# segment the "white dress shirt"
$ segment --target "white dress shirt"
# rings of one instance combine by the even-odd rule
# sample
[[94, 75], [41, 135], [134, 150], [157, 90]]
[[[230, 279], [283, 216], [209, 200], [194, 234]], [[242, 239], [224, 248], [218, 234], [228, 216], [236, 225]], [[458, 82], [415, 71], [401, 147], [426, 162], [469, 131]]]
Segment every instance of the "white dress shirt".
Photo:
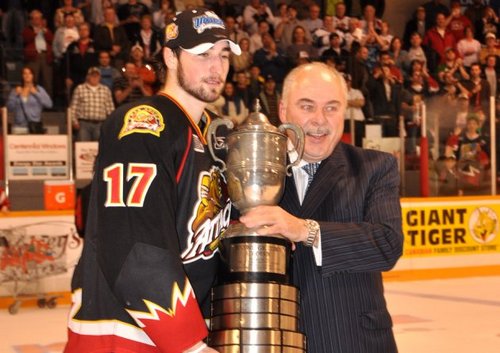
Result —
[[[293, 175], [300, 204], [303, 202], [307, 189], [308, 182], [309, 176], [306, 171], [301, 168], [305, 165], [309, 163], [301, 159], [298, 165], [292, 168]], [[321, 231], [320, 229], [316, 243], [317, 244], [312, 247], [317, 267], [322, 265], [321, 237]], [[289, 152], [289, 157], [291, 161], [295, 161], [297, 157], [297, 151], [293, 150]]]

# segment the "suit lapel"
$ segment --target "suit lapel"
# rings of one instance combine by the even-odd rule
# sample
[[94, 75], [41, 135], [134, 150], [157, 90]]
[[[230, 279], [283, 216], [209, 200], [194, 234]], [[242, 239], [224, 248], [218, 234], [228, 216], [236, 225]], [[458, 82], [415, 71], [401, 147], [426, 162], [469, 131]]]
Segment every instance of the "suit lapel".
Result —
[[300, 214], [300, 204], [297, 193], [296, 186], [294, 180], [293, 173], [291, 176], [287, 176], [285, 182], [285, 189], [286, 191], [280, 203], [281, 206], [290, 213], [296, 215]]
[[315, 214], [316, 211], [323, 201], [331, 192], [340, 179], [345, 177], [345, 173], [346, 159], [342, 143], [340, 143], [331, 155], [322, 162], [306, 194], [300, 210], [300, 214], [302, 218], [308, 218]]

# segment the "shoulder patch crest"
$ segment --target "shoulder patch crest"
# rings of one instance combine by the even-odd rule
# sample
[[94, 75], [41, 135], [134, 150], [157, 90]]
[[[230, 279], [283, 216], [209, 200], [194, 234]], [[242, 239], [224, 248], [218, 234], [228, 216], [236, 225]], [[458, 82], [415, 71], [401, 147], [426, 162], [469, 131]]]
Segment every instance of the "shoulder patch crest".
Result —
[[118, 136], [119, 140], [123, 137], [133, 133], [148, 133], [159, 137], [160, 132], [164, 130], [165, 126], [162, 114], [156, 109], [148, 105], [140, 105], [131, 109], [125, 114], [123, 126]]

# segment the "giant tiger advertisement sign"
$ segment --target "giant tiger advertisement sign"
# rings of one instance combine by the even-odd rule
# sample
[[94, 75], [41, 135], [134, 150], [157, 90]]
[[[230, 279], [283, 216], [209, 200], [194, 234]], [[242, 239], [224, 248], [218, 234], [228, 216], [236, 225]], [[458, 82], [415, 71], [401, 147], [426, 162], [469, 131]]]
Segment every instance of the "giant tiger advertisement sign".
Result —
[[479, 197], [413, 199], [402, 199], [402, 215], [404, 239], [403, 255], [392, 272], [387, 273], [388, 277], [394, 277], [393, 271], [404, 270], [443, 269], [461, 269], [485, 266], [500, 272], [500, 199], [493, 197], [483, 196]]

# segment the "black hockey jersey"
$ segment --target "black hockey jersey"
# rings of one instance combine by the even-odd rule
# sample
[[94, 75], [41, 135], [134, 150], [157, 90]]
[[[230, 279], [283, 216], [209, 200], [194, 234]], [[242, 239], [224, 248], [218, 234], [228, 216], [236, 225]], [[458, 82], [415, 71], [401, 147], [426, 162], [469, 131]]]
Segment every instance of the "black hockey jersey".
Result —
[[[224, 178], [208, 152], [204, 134], [178, 102], [164, 94], [118, 108], [105, 122], [102, 128], [90, 203], [84, 249], [72, 279], [73, 301], [68, 327], [69, 339], [64, 352], [129, 352], [181, 352], [207, 336], [207, 330], [202, 311], [208, 316], [210, 288], [214, 284], [219, 255], [214, 245], [221, 232], [228, 227], [230, 219], [230, 203]], [[211, 117], [205, 114], [208, 124]]]

